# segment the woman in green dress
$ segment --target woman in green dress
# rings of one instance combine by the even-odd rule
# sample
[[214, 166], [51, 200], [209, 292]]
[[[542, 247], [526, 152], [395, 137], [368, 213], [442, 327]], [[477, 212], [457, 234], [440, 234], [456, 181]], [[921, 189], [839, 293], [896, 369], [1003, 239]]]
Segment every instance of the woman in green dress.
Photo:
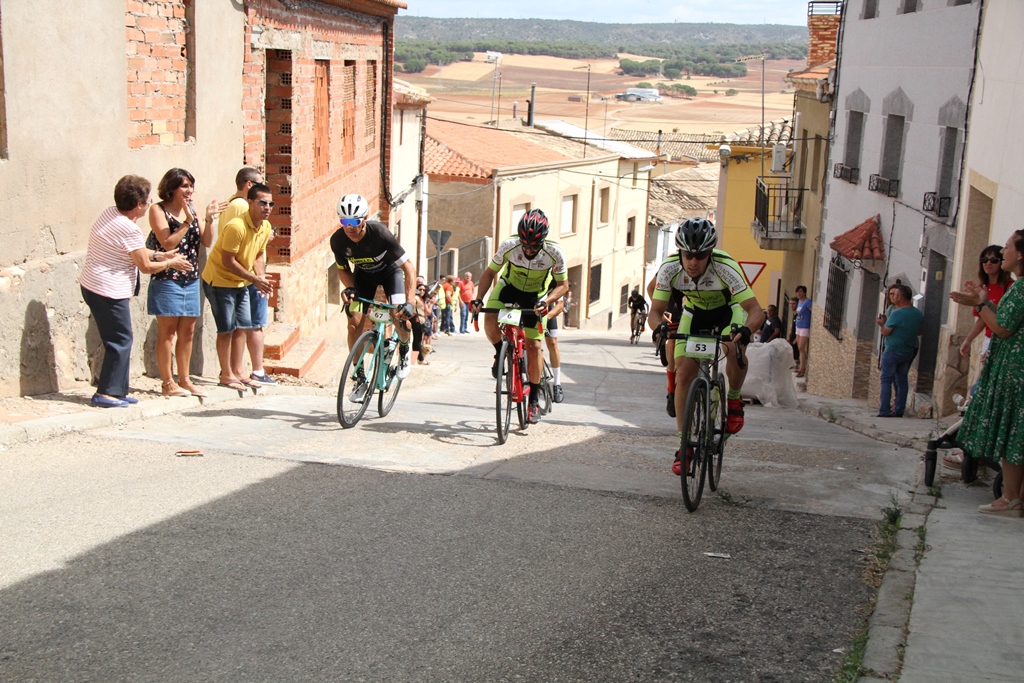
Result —
[[957, 304], [974, 306], [980, 318], [993, 332], [990, 350], [979, 379], [977, 391], [966, 412], [958, 436], [966, 452], [1000, 459], [1003, 475], [1003, 495], [992, 503], [978, 507], [981, 513], [1018, 517], [1022, 515], [1021, 499], [1024, 494], [1024, 382], [1020, 381], [1024, 373], [1024, 285], [1020, 279], [1024, 272], [1024, 230], [1018, 230], [1011, 235], [1002, 251], [1002, 269], [1013, 273], [1019, 277], [1007, 290], [997, 306], [988, 300], [987, 289], [983, 284], [966, 281], [962, 292], [951, 292], [950, 297]]

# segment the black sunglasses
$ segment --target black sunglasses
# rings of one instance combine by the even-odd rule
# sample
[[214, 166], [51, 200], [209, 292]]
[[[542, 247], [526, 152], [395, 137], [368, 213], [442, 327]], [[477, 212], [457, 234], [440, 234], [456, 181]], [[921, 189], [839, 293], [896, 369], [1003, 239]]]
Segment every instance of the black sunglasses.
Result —
[[275, 202], [266, 200], [258, 200], [258, 203], [262, 206], [267, 207], [271, 207], [271, 208], [275, 206]]
[[991, 257], [983, 257], [979, 260], [982, 264], [986, 263], [995, 264], [1000, 264], [1003, 260], [1002, 256], [993, 256]]
[[694, 252], [680, 251], [682, 258], [689, 260], [702, 260], [707, 258], [712, 253], [709, 251], [698, 252]]

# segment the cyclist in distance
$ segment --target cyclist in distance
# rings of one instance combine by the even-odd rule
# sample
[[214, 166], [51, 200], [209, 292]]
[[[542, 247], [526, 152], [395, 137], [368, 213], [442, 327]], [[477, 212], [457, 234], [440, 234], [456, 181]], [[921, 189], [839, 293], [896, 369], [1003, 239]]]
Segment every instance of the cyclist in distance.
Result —
[[630, 324], [631, 334], [637, 316], [641, 314], [641, 325], [640, 332], [644, 332], [644, 324], [646, 319], [647, 305], [646, 299], [641, 295], [638, 287], [634, 287], [628, 300], [627, 303], [631, 312], [630, 318], [631, 322]]
[[366, 220], [369, 210], [368, 200], [357, 194], [347, 194], [338, 201], [337, 210], [341, 226], [331, 237], [330, 244], [335, 257], [339, 278], [344, 288], [343, 301], [349, 307], [348, 332], [348, 344], [351, 349], [360, 334], [369, 326], [365, 313], [369, 305], [355, 301], [357, 297], [371, 300], [375, 298], [378, 286], [382, 287], [389, 303], [400, 307], [394, 310], [399, 338], [400, 363], [396, 376], [403, 380], [410, 373], [410, 327], [405, 321], [415, 316], [412, 302], [415, 296], [416, 276], [415, 269], [404, 249], [386, 226], [380, 222]]
[[[483, 272], [478, 285], [479, 298], [474, 303], [474, 309], [479, 310], [488, 291], [490, 291], [485, 308], [503, 308], [505, 304], [516, 304], [525, 311], [532, 311], [533, 315], [524, 312], [522, 323], [526, 339], [525, 343], [530, 387], [528, 413], [528, 421], [533, 424], [540, 421], [540, 383], [543, 365], [542, 339], [544, 335], [544, 322], [549, 308], [564, 295], [568, 288], [564, 254], [558, 244], [546, 240], [549, 228], [548, 219], [540, 209], [533, 209], [524, 214], [518, 223], [517, 236], [502, 241], [488, 266]], [[492, 375], [497, 376], [497, 364], [502, 338], [495, 312], [485, 312], [484, 327], [488, 341], [494, 345], [495, 353]], [[549, 290], [546, 285], [549, 275], [553, 277], [556, 285]]]
[[[729, 334], [733, 324], [738, 326], [731, 342], [723, 343], [729, 389], [727, 399], [727, 431], [733, 435], [742, 429], [744, 418], [740, 391], [746, 375], [745, 367], [741, 369], [737, 361], [735, 344], [740, 343], [746, 346], [751, 341], [751, 329], [761, 329], [765, 315], [737, 262], [724, 251], [716, 250], [717, 232], [712, 222], [702, 218], [692, 218], [680, 223], [675, 240], [678, 251], [663, 262], [658, 271], [650, 314], [654, 321], [660, 321], [674, 291], [679, 291], [684, 299], [678, 329], [679, 334], [708, 333], [717, 329], [719, 334]], [[677, 425], [681, 435], [687, 392], [698, 371], [698, 362], [685, 356], [685, 344], [677, 343], [675, 347], [675, 401]], [[678, 450], [672, 470], [678, 476], [683, 468]]]

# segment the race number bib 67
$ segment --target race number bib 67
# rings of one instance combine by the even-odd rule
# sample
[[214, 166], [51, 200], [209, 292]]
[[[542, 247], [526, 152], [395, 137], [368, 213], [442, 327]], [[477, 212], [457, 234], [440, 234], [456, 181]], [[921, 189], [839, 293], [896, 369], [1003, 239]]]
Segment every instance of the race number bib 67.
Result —
[[384, 308], [376, 306], [372, 306], [369, 312], [370, 319], [376, 322], [382, 323], [386, 323], [390, 321], [390, 315], [388, 310]]
[[712, 338], [696, 337], [690, 336], [686, 341], [685, 356], [698, 359], [714, 359], [716, 348], [716, 339]]

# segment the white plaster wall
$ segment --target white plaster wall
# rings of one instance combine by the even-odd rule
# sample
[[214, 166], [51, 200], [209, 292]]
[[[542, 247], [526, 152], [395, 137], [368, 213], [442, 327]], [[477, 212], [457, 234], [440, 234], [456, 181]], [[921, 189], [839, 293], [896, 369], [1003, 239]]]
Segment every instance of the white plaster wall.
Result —
[[[953, 8], [935, 0], [923, 2], [923, 11], [896, 16], [897, 0], [882, 0], [880, 17], [868, 20], [859, 19], [863, 3], [857, 0], [848, 9], [841, 50], [839, 90], [835, 99], [836, 114], [835, 137], [828, 169], [844, 160], [848, 119], [846, 98], [859, 88], [870, 98], [870, 110], [865, 117], [858, 186], [829, 177], [817, 292], [824, 296], [828, 275], [829, 244], [835, 237], [875, 214], [880, 214], [883, 237], [889, 252], [888, 279], [905, 274], [904, 282], [917, 291], [921, 289], [922, 236], [939, 222], [920, 213], [924, 193], [935, 190], [940, 150], [939, 109], [955, 95], [966, 104], [973, 70], [978, 3]], [[883, 114], [884, 99], [899, 87], [913, 103], [913, 113], [905, 133], [899, 202], [868, 190], [869, 175], [881, 172], [885, 118]], [[855, 287], [847, 301], [845, 327], [852, 328], [855, 324], [860, 292]], [[952, 255], [952, 232], [948, 235], [928, 246]]]

